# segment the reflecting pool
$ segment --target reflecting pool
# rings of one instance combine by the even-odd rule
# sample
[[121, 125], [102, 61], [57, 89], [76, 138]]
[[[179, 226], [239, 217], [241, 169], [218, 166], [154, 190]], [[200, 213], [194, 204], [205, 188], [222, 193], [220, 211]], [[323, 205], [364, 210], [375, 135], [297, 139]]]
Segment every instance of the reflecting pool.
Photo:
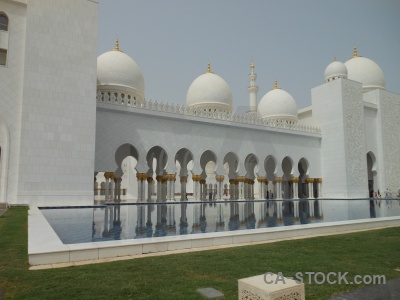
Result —
[[287, 226], [323, 222], [328, 222], [396, 216], [400, 216], [400, 200], [396, 199], [387, 200], [383, 199], [337, 200], [326, 199], [322, 200], [305, 200], [271, 200], [204, 202], [189, 202], [137, 203], [108, 205], [78, 208], [64, 208], [44, 207], [40, 208], [42, 213], [64, 244], [82, 243], [113, 240], [150, 238], [166, 236], [197, 234], [212, 232], [243, 230], [282, 226]]

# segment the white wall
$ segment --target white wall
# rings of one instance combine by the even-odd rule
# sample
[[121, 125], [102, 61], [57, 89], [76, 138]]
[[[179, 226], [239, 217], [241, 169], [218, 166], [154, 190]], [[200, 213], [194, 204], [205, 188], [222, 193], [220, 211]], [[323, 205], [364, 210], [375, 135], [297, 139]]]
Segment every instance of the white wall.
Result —
[[324, 181], [323, 189], [324, 197], [341, 198], [357, 198], [368, 197], [368, 188], [366, 158], [366, 150], [364, 120], [364, 109], [361, 84], [347, 79], [337, 79], [317, 87], [312, 90], [312, 95], [313, 115], [319, 122], [323, 136], [321, 142], [321, 161], [322, 177]]
[[28, 0], [27, 9], [26, 42], [21, 133], [21, 147], [18, 171], [18, 193], [12, 201], [16, 203], [45, 204], [78, 204], [93, 203], [93, 186], [95, 121], [96, 71], [98, 5], [97, 1], [79, 0], [57, 1], [59, 0], [41, 1]]
[[0, 121], [2, 128], [2, 147], [2, 174], [0, 195], [1, 195], [0, 201], [7, 201], [12, 203], [16, 203], [16, 199], [19, 167], [20, 141], [21, 118], [25, 53], [26, 19], [27, 8], [23, 1], [0, 0], [0, 10], [5, 12], [9, 18], [8, 41], [7, 66], [0, 66]]

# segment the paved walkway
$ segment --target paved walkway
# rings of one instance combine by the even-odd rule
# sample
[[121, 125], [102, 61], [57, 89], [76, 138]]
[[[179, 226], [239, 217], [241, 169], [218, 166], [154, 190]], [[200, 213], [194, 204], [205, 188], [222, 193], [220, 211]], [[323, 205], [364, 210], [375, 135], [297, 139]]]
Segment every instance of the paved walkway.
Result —
[[368, 286], [349, 292], [336, 296], [326, 299], [329, 300], [400, 300], [400, 277], [386, 282], [386, 284], [378, 285], [372, 285]]
[[0, 209], [0, 218], [6, 211], [6, 209]]

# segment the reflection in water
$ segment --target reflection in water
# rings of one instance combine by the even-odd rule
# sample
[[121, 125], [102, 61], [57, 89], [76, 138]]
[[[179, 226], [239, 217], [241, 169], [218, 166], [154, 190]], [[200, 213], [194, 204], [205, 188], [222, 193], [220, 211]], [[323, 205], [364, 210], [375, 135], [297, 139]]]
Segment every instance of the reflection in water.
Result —
[[301, 199], [299, 200], [282, 200], [248, 201], [202, 202], [190, 203], [186, 202], [178, 203], [156, 203], [125, 205], [109, 205], [90, 208], [52, 209], [42, 209], [43, 214], [64, 243], [75, 243], [127, 239], [134, 239], [215, 232], [253, 229], [271, 227], [296, 225], [320, 222], [325, 222], [393, 216], [400, 216], [400, 201], [396, 200], [377, 199], [369, 200], [329, 200]]

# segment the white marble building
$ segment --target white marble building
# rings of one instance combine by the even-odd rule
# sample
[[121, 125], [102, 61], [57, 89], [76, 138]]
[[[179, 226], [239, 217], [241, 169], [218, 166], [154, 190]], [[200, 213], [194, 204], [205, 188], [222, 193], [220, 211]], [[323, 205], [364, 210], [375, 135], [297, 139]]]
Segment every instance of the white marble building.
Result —
[[[400, 95], [385, 90], [384, 73], [374, 61], [356, 54], [345, 63], [335, 61], [328, 64], [320, 85], [312, 90], [312, 106], [298, 110], [295, 99], [275, 82], [274, 87], [258, 103], [255, 67], [251, 62], [248, 87], [249, 95], [249, 111], [244, 114], [235, 114], [230, 87], [221, 76], [215, 74], [210, 65], [187, 88], [186, 105], [148, 101], [145, 97], [145, 80], [137, 63], [120, 49], [117, 41], [114, 49], [99, 56], [96, 62], [98, 2], [89, 0], [47, 1], [19, 0], [0, 0], [0, 174], [0, 203], [44, 205], [81, 205], [93, 203], [94, 198], [102, 200], [156, 201], [216, 199], [305, 198], [367, 198], [372, 191], [398, 190], [400, 186], [400, 120]], [[73, 14], [75, 26], [66, 26]]]

